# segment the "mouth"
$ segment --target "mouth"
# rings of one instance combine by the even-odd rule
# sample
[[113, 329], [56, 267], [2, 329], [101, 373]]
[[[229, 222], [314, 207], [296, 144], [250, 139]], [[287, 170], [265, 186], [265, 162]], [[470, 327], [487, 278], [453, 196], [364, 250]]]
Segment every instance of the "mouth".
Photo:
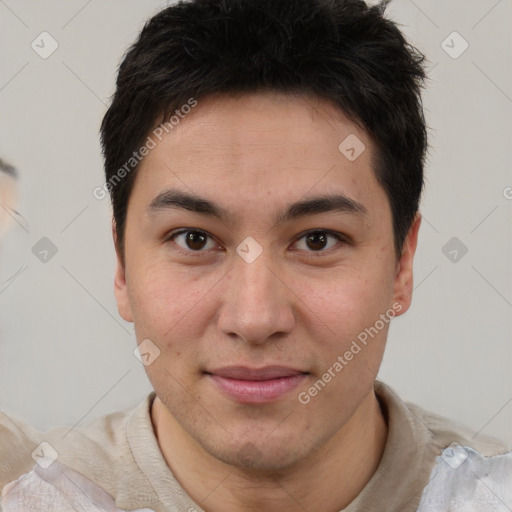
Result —
[[268, 403], [279, 399], [293, 390], [308, 377], [309, 373], [297, 369], [275, 366], [270, 366], [258, 369], [238, 366], [232, 366], [204, 372], [205, 374], [223, 394], [240, 403]]

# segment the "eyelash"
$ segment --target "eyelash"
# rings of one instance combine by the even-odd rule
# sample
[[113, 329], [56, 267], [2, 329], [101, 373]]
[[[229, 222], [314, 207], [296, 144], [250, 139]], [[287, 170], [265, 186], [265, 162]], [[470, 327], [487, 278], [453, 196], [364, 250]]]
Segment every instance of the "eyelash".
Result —
[[[314, 230], [309, 230], [301, 234], [294, 243], [296, 243], [303, 238], [310, 234], [317, 233], [322, 233], [333, 237], [343, 244], [348, 244], [350, 243], [346, 236], [331, 230], [323, 229], [312, 229]], [[203, 230], [195, 229], [189, 228], [191, 229], [182, 229], [175, 232], [171, 232], [168, 237], [166, 237], [165, 242], [173, 241], [179, 235], [187, 233], [195, 233], [202, 234], [211, 239], [213, 239], [213, 237]], [[208, 251], [200, 250], [196, 251], [192, 250], [185, 250], [176, 244], [176, 251], [187, 256], [191, 256], [195, 257], [199, 256]], [[307, 251], [305, 252], [310, 253], [308, 257], [321, 257], [330, 253], [336, 247], [332, 247], [326, 250], [314, 251]]]

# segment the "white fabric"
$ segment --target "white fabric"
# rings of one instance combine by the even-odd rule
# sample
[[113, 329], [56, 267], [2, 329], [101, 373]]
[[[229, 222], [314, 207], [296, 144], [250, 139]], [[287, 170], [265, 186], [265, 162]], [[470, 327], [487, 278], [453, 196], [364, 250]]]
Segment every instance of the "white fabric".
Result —
[[437, 458], [429, 483], [424, 491], [418, 512], [512, 512], [512, 453], [491, 457], [484, 457], [471, 448], [455, 444], [443, 450], [441, 456]]
[[[79, 473], [57, 461], [53, 461], [46, 469], [36, 464], [33, 470], [5, 486], [2, 490], [2, 497], [0, 509], [6, 512], [25, 512], [34, 511], [57, 512], [125, 512], [115, 506], [114, 499], [100, 487]], [[153, 512], [148, 507], [134, 512]]]

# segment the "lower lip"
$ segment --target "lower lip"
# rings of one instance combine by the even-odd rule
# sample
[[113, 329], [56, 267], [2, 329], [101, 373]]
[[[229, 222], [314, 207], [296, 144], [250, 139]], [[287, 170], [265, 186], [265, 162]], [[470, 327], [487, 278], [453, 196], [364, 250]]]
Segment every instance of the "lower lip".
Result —
[[276, 400], [288, 393], [299, 385], [309, 375], [305, 374], [299, 374], [286, 377], [260, 381], [254, 381], [225, 378], [217, 375], [207, 374], [220, 388], [224, 393], [233, 399], [243, 403], [268, 403]]

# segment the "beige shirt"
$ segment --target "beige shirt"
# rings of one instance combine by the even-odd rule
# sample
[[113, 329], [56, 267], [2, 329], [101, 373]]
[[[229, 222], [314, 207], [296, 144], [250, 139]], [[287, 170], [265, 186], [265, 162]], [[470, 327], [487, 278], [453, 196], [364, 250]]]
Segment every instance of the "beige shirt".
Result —
[[[151, 422], [150, 412], [155, 393], [151, 392], [135, 409], [110, 414], [81, 427], [57, 427], [45, 433], [40, 432], [18, 418], [0, 412], [0, 486], [3, 490], [2, 506], [6, 512], [30, 509], [29, 498], [39, 503], [32, 510], [65, 510], [47, 503], [56, 503], [56, 495], [67, 503], [80, 503], [74, 510], [102, 510], [107, 511], [148, 509], [157, 512], [204, 512], [200, 505], [193, 501], [173, 476], [162, 455]], [[462, 492], [471, 501], [471, 489], [483, 481], [474, 469], [478, 466], [489, 477], [489, 467], [497, 476], [482, 488], [501, 493], [497, 500], [508, 508], [488, 507], [486, 511], [510, 510], [507, 501], [512, 493], [512, 460], [510, 447], [492, 438], [477, 436], [467, 428], [400, 399], [389, 386], [377, 381], [374, 388], [388, 420], [389, 432], [384, 453], [377, 471], [357, 497], [343, 512], [417, 512], [425, 487], [429, 491], [422, 501], [421, 511], [448, 510], [469, 510], [462, 508], [434, 508], [443, 501], [454, 504]], [[96, 504], [90, 508], [83, 504], [85, 494]]]

